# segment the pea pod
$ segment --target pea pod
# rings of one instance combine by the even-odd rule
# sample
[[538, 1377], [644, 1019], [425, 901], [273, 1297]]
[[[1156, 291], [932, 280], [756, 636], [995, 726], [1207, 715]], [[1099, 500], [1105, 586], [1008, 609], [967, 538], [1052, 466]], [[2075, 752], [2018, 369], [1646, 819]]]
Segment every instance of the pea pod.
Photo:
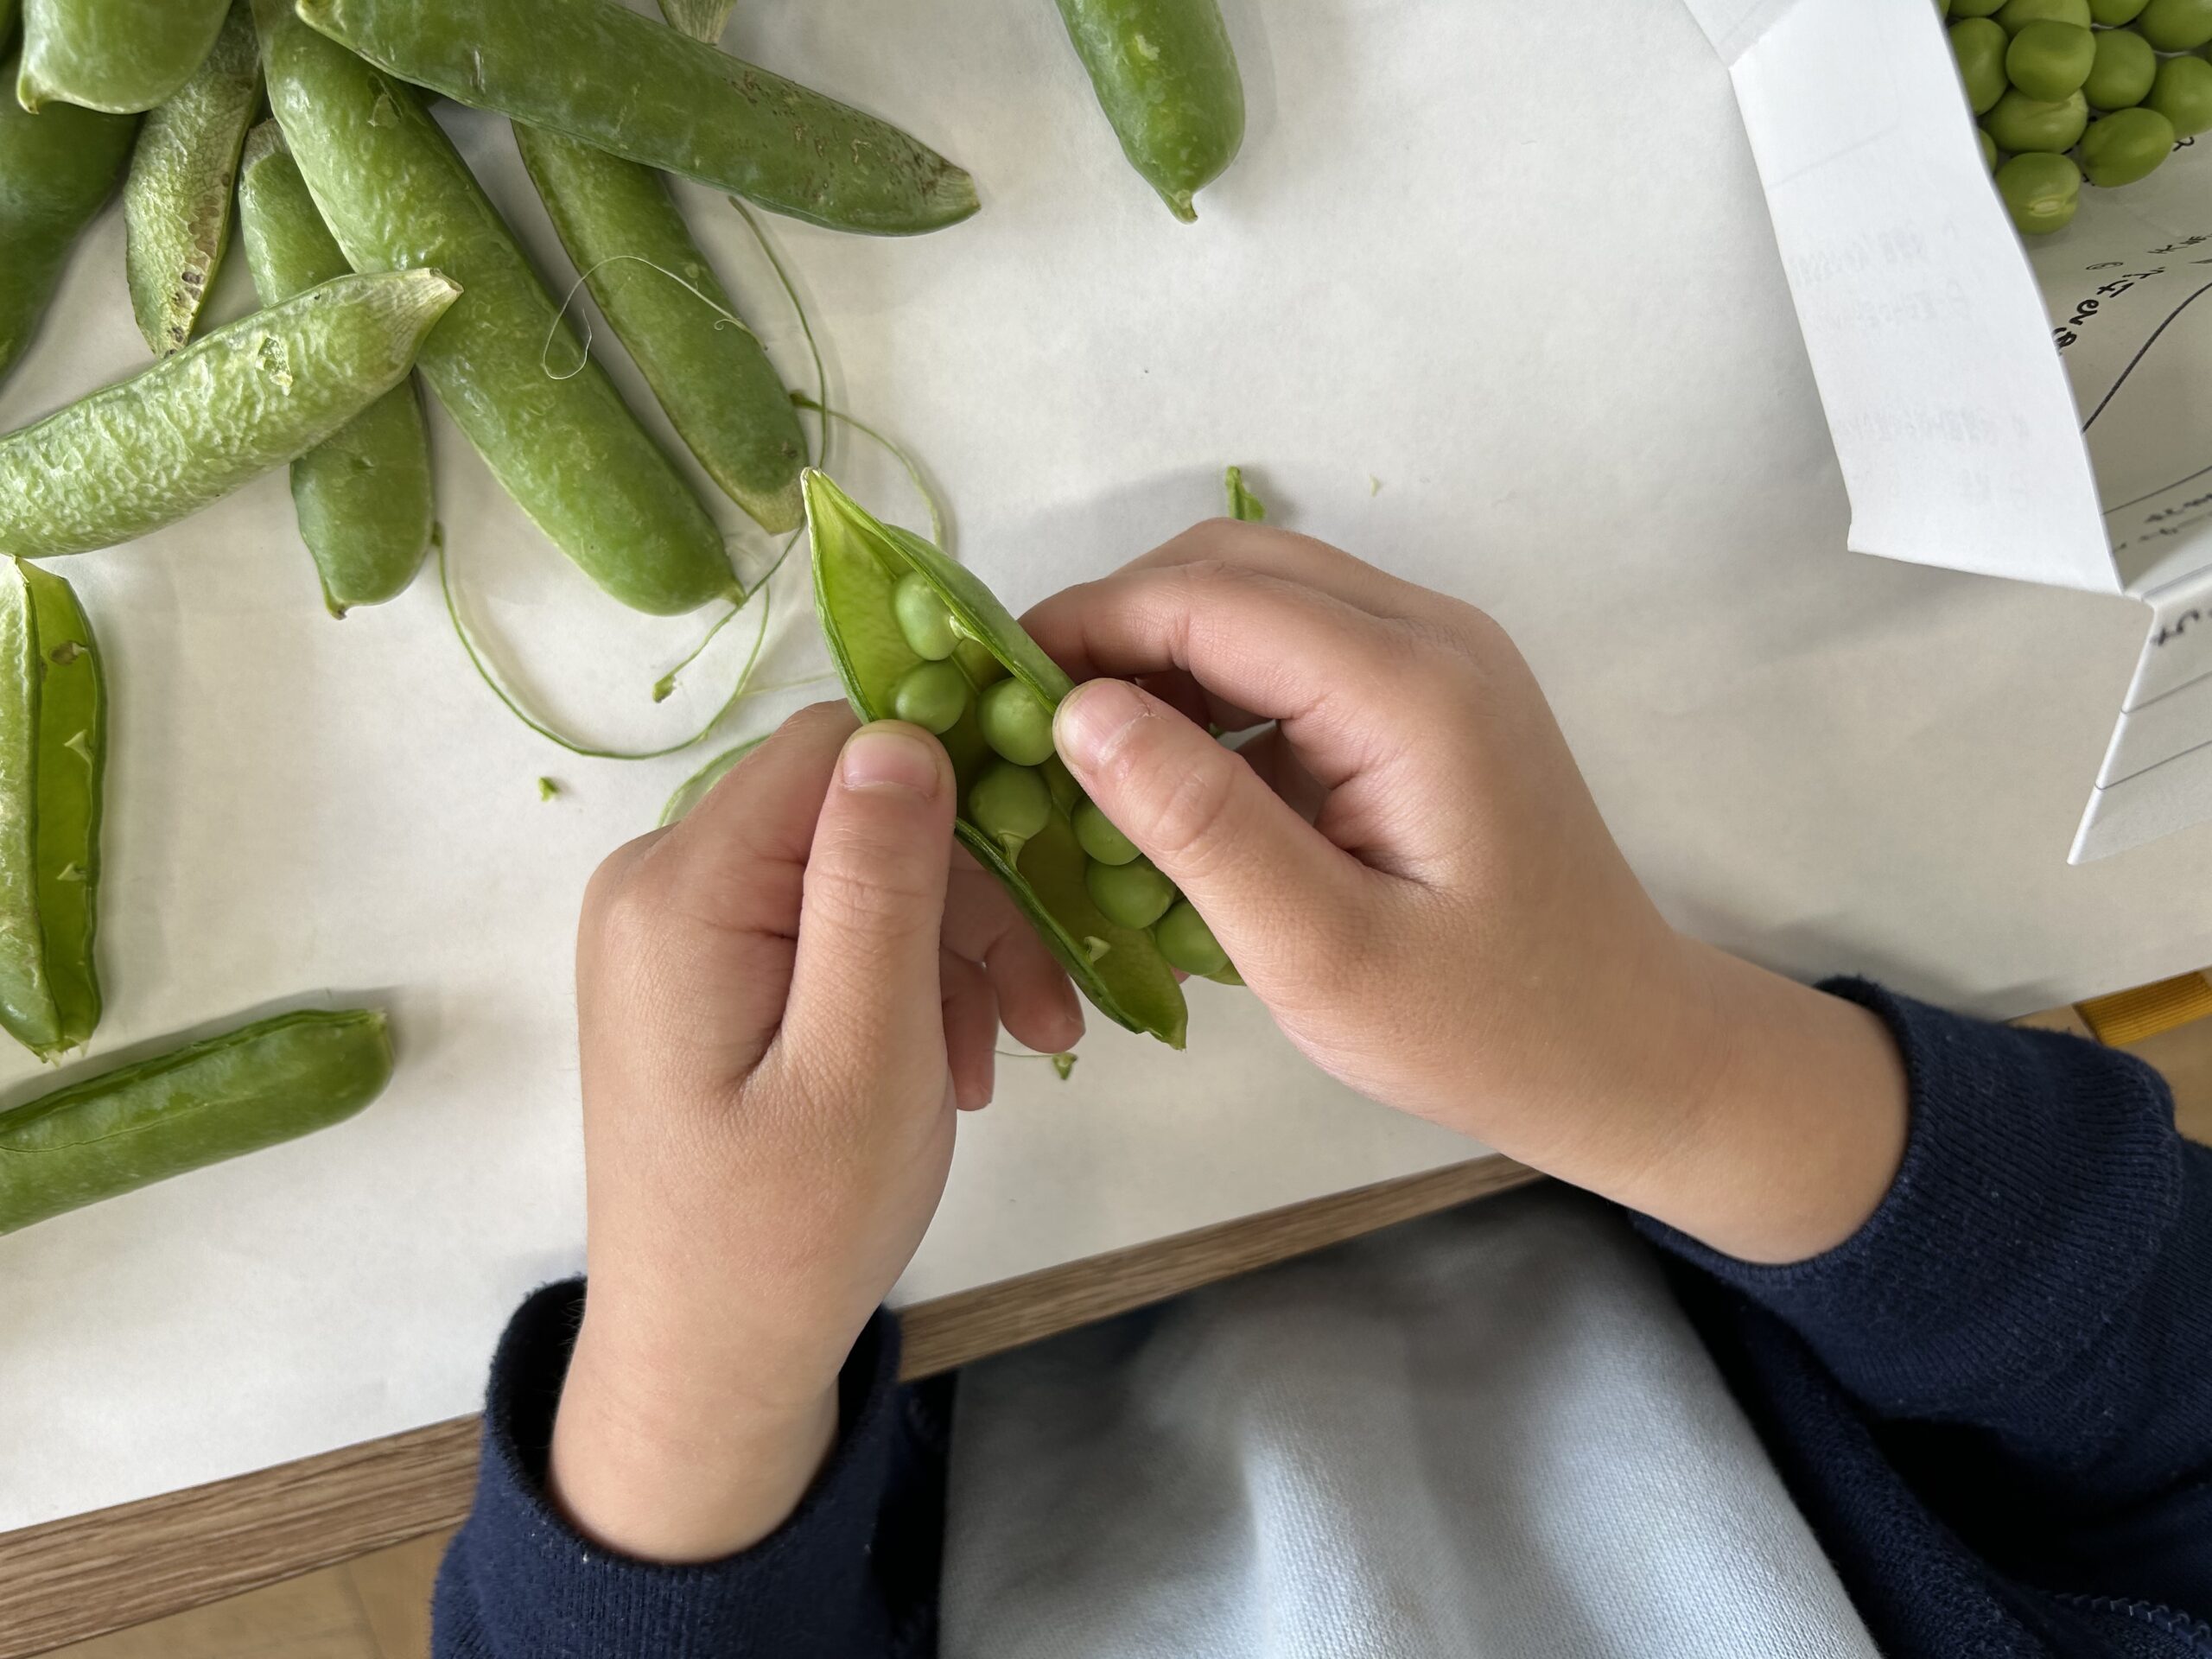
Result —
[[48, 102], [62, 102], [112, 113], [135, 113], [151, 109], [174, 94], [207, 57], [223, 25], [230, 0], [24, 0], [23, 16], [25, 49], [16, 89], [22, 108], [35, 112]]
[[900, 130], [702, 42], [611, 0], [297, 0], [304, 21], [380, 68], [470, 105], [491, 110], [830, 228], [881, 235], [931, 232], [969, 216], [979, 204], [968, 174]]
[[207, 335], [175, 355], [0, 440], [0, 550], [33, 557], [81, 552], [132, 540], [185, 517], [321, 442], [404, 378], [421, 343], [459, 290], [435, 270], [345, 276]]
[[131, 151], [137, 118], [102, 114], [61, 104], [35, 117], [24, 111], [7, 90], [15, 79], [19, 54], [0, 64], [0, 378], [5, 377], [28, 346], [79, 233], [113, 193]]
[[143, 1186], [327, 1127], [359, 1112], [381, 1092], [391, 1075], [394, 1057], [384, 1014], [369, 1010], [301, 1012], [276, 1016], [51, 1092], [0, 1113], [0, 1234]]
[[43, 1060], [88, 1042], [100, 1016], [101, 1001], [94, 957], [99, 830], [105, 751], [105, 690], [99, 659], [87, 620], [66, 580], [11, 558], [0, 563], [0, 1024]]
[[1217, 0], [1058, 0], [1070, 37], [1132, 167], [1154, 187], [1179, 220], [1195, 220], [1193, 195], [1229, 168], [1242, 144], [1245, 116], [1243, 92], [1235, 55]]
[[514, 130], [523, 160], [568, 254], [685, 444], [713, 480], [766, 531], [778, 535], [796, 530], [804, 518], [798, 481], [806, 445], [796, 408], [756, 335], [737, 322], [732, 302], [696, 243], [659, 173], [553, 132], [516, 124]]
[[467, 293], [425, 345], [419, 363], [423, 378], [512, 497], [555, 543], [608, 594], [650, 613], [679, 613], [739, 591], [719, 531], [689, 484], [635, 418], [596, 362], [574, 367], [581, 350], [511, 232], [416, 94], [297, 21], [287, 0], [254, 0], [270, 102], [302, 175], [346, 257], [358, 270], [389, 270], [429, 265], [448, 272]]
[[10, 42], [17, 18], [18, 6], [17, 0], [0, 0], [0, 49], [4, 49]]
[[[909, 642], [897, 599], [902, 582], [911, 594], [918, 579], [939, 601], [962, 639], [986, 649], [998, 669], [1022, 684], [1050, 711], [1073, 685], [977, 578], [918, 536], [874, 519], [824, 475], [810, 469], [804, 475], [818, 619], [849, 702], [863, 721], [891, 717], [899, 681], [930, 662]], [[994, 754], [972, 705], [941, 737], [958, 776], [962, 805], [955, 832], [974, 857], [1001, 880], [1085, 996], [1114, 1021], [1179, 1048], [1185, 1045], [1187, 1008], [1173, 969], [1143, 926], [1120, 926], [1102, 912], [1085, 883], [1089, 860], [1063, 804], [1048, 794], [1033, 830], [1014, 845], [977, 823], [973, 798], [979, 785], [997, 786], [1014, 769]], [[971, 683], [1001, 683], [967, 670]]]
[[233, 185], [244, 140], [260, 96], [259, 63], [248, 0], [235, 0], [213, 51], [184, 86], [149, 113], [140, 129], [124, 190], [127, 235], [126, 274], [135, 320], [155, 355], [166, 356], [188, 342], [229, 238]]
[[[411, 378], [384, 394], [326, 441], [291, 463], [290, 486], [302, 536], [314, 559], [328, 609], [340, 617], [352, 606], [387, 601], [407, 588], [427, 555], [434, 522], [432, 475], [419, 398]], [[239, 216], [247, 262], [264, 305], [278, 304], [350, 269], [313, 202], [276, 123], [269, 121], [249, 136], [238, 177]]]

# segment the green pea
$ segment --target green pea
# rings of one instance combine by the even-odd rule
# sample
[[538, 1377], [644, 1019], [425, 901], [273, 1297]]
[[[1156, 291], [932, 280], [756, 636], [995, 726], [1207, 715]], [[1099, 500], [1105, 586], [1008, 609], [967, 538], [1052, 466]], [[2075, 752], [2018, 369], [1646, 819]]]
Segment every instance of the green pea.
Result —
[[2104, 111], [2133, 107], [2150, 94], [2158, 64], [2158, 55], [2141, 35], [2127, 29], [2105, 29], [2094, 33], [2095, 60], [2082, 89], [2089, 105]]
[[2089, 127], [2081, 141], [2081, 166], [2089, 182], [2101, 188], [2114, 188], [2135, 182], [2156, 170], [2171, 153], [2175, 142], [2174, 128], [2167, 117], [2145, 106], [2107, 114]]
[[932, 231], [970, 216], [979, 206], [972, 178], [907, 133], [783, 78], [738, 60], [612, 0], [298, 0], [305, 22], [385, 71], [474, 107], [491, 109], [654, 168], [679, 175], [829, 228], [882, 235]]
[[243, 143], [261, 96], [260, 67], [248, 0], [236, 0], [211, 53], [185, 84], [149, 113], [141, 127], [124, 191], [126, 231], [126, 276], [135, 320], [156, 356], [168, 355], [188, 341], [229, 238], [232, 194]]
[[2188, 137], [2212, 128], [2212, 63], [2195, 55], [2165, 59], [2158, 67], [2145, 106], [2167, 118], [2178, 138]]
[[963, 638], [957, 640], [951, 658], [974, 685], [985, 688], [1008, 677], [1009, 671], [987, 646], [974, 639]]
[[364, 1109], [385, 1088], [393, 1070], [392, 1048], [384, 1014], [368, 1010], [286, 1014], [71, 1084], [0, 1113], [0, 1232], [11, 1231], [74, 1209], [334, 1124]]
[[2078, 91], [2062, 101], [2035, 100], [2016, 89], [2006, 92], [1984, 118], [1986, 126], [1999, 149], [2012, 153], [2037, 152], [2062, 153], [2080, 141], [2089, 122], [2086, 100]]
[[1172, 882], [1148, 861], [1141, 858], [1119, 866], [1093, 861], [1086, 868], [1084, 880], [1090, 897], [1103, 914], [1119, 925], [1134, 929], [1149, 928], [1165, 914], [1178, 896]]
[[2152, 47], [2162, 52], [2190, 52], [2212, 41], [2212, 0], [2149, 0], [2133, 24]]
[[1949, 16], [1961, 19], [1993, 16], [2001, 7], [2005, 0], [1955, 0], [1949, 10]]
[[1045, 777], [1056, 809], [1064, 815], [1074, 815], [1086, 801], [1080, 785], [1058, 756], [1055, 753], [1042, 762], [1039, 768]]
[[[432, 475], [420, 400], [411, 376], [291, 465], [289, 481], [297, 523], [318, 574], [327, 610], [341, 618], [351, 607], [386, 602], [408, 588], [427, 556], [435, 519]], [[350, 270], [319, 213], [275, 121], [250, 133], [239, 171], [238, 193], [241, 238], [256, 288], [264, 305], [276, 305]]]
[[1951, 25], [1948, 35], [1970, 105], [1978, 115], [1989, 111], [2008, 91], [2005, 63], [2008, 39], [2000, 25], [1989, 17], [1967, 18]]
[[2092, 19], [2089, 0], [2008, 0], [1995, 15], [2008, 34], [2016, 34], [2031, 22], [2040, 21], [2059, 22], [2086, 29], [2091, 26]]
[[556, 134], [517, 123], [513, 130], [523, 160], [569, 256], [683, 442], [714, 482], [766, 531], [780, 535], [797, 530], [804, 517], [798, 481], [806, 448], [798, 411], [757, 335], [735, 323], [733, 302], [692, 237], [660, 173]]
[[1204, 919], [1186, 899], [1178, 899], [1154, 925], [1154, 937], [1161, 952], [1173, 966], [1192, 975], [1204, 976], [1217, 974], [1229, 966], [1229, 957]]
[[197, 511], [324, 441], [405, 378], [422, 342], [455, 299], [457, 285], [435, 270], [344, 276], [205, 336], [134, 378], [102, 390], [0, 440], [0, 546], [32, 558], [91, 550], [135, 539]]
[[1001, 761], [988, 767], [968, 791], [966, 816], [1004, 849], [1010, 860], [1017, 860], [1023, 846], [1045, 830], [1053, 816], [1049, 787], [1038, 770]]
[[970, 705], [970, 688], [965, 677], [950, 662], [925, 662], [912, 670], [899, 681], [893, 695], [893, 709], [897, 718], [919, 726], [940, 736], [958, 724]]
[[62, 102], [112, 113], [135, 113], [151, 109], [174, 94], [207, 56], [223, 27], [231, 0], [25, 0], [23, 10], [24, 53], [16, 91], [23, 109], [35, 112], [48, 102]]
[[113, 193], [131, 151], [137, 118], [99, 113], [58, 103], [36, 116], [26, 112], [11, 94], [20, 54], [0, 61], [0, 378], [4, 378], [24, 352], [57, 285], [72, 245]]
[[2089, 0], [2094, 22], [2109, 27], [2115, 27], [2133, 22], [2143, 10], [2149, 0]]
[[2061, 100], [2083, 86], [2095, 62], [2095, 40], [2088, 29], [2067, 23], [2040, 21], [2028, 23], [2012, 36], [2006, 54], [2006, 73], [2013, 86], [2033, 98], [2047, 101]]
[[1999, 152], [1994, 141], [1985, 129], [1977, 127], [1976, 130], [1986, 166], [1993, 172], [1998, 165]]
[[[1001, 884], [1083, 995], [1114, 1022], [1180, 1048], [1186, 1039], [1187, 1007], [1180, 983], [1147, 930], [1122, 926], [1102, 912], [1089, 890], [1086, 874], [1092, 865], [1071, 825], [1084, 798], [1056, 756], [1031, 773], [999, 760], [972, 718], [944, 734], [943, 741], [960, 780], [963, 810], [954, 826], [958, 841]], [[971, 684], [1003, 683], [1012, 669], [1020, 682], [1053, 704], [1074, 688], [981, 581], [918, 535], [876, 519], [820, 473], [803, 474], [814, 565], [816, 610], [828, 651], [855, 714], [865, 721], [887, 717], [896, 686], [916, 664], [916, 654], [894, 620], [894, 594], [909, 575], [919, 575], [953, 619], [959, 641], [951, 658]], [[1004, 772], [1016, 781], [990, 786], [1021, 791], [1023, 817], [1008, 818], [988, 792], [979, 804], [974, 792], [987, 777]], [[1000, 833], [1023, 830], [1011, 846]]]
[[363, 271], [431, 267], [448, 272], [464, 295], [422, 353], [422, 375], [499, 480], [537, 527], [607, 593], [633, 609], [677, 614], [740, 591], [719, 530], [682, 474], [629, 410], [597, 362], [587, 360], [521, 248], [415, 91], [382, 74], [298, 21], [289, 0], [254, 0], [270, 104], [321, 214], [352, 265]]
[[1100, 863], [1116, 867], [1129, 864], [1141, 856], [1140, 849], [1120, 831], [1095, 804], [1086, 799], [1073, 813], [1073, 827], [1077, 841], [1087, 855]]
[[959, 640], [954, 631], [950, 614], [926, 579], [918, 572], [910, 572], [896, 584], [893, 598], [894, 614], [902, 636], [916, 654], [928, 660], [939, 661], [953, 657]]
[[980, 725], [986, 741], [999, 755], [1018, 766], [1036, 766], [1053, 754], [1052, 712], [1030, 687], [1017, 678], [1007, 678], [982, 690], [978, 703]]
[[0, 563], [0, 1024], [43, 1060], [90, 1040], [102, 1005], [94, 952], [105, 729], [105, 686], [99, 655], [84, 613], [64, 579], [12, 558]]
[[1244, 95], [1234, 51], [1216, 0], [1058, 0], [1063, 22], [1128, 160], [1181, 221], [1194, 220], [1193, 195], [1227, 169], [1240, 149], [1245, 124]]
[[2074, 218], [2078, 204], [2082, 174], [2068, 156], [2031, 152], [2013, 156], [1996, 174], [1998, 188], [2018, 228], [2024, 234], [2044, 234], [2062, 229]]

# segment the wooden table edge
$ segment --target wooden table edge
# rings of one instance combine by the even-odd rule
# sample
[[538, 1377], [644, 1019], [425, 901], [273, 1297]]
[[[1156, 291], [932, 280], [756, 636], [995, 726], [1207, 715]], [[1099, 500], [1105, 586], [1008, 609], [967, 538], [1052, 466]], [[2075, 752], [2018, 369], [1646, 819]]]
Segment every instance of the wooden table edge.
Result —
[[[456, 1525], [467, 1514], [473, 1490], [480, 1419], [471, 1416], [442, 1421], [239, 1476], [0, 1535], [0, 1659], [20, 1659], [219, 1600]], [[1053, 1267], [905, 1308], [903, 1376], [927, 1376], [1213, 1282], [1538, 1179], [1534, 1171], [1491, 1154]]]

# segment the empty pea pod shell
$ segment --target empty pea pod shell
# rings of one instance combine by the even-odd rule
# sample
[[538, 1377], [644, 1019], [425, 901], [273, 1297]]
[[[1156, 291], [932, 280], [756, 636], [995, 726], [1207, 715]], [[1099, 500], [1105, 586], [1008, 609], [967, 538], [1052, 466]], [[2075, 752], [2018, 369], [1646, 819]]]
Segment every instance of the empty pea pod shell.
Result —
[[835, 230], [902, 235], [935, 230], [969, 216], [978, 207], [973, 181], [964, 171], [898, 128], [697, 41], [614, 0], [297, 0], [304, 21], [380, 68], [474, 107], [486, 108]]
[[537, 527], [606, 592], [632, 608], [655, 614], [677, 614], [739, 592], [720, 531], [688, 481], [639, 423], [597, 362], [589, 361], [509, 229], [416, 94], [298, 21], [287, 0], [255, 0], [270, 105], [324, 221], [356, 270], [396, 270], [429, 265], [449, 273], [466, 294], [424, 346], [419, 365], [423, 377], [503, 486]]
[[[411, 376], [378, 398], [327, 440], [291, 462], [290, 486], [300, 532], [315, 562], [328, 610], [340, 617], [353, 606], [385, 602], [405, 589], [426, 557], [435, 518], [431, 470], [420, 401]], [[238, 211], [247, 262], [263, 304], [274, 305], [349, 270], [346, 259], [322, 221], [276, 124], [269, 121], [249, 136], [238, 181]]]
[[130, 154], [137, 118], [99, 113], [66, 105], [53, 105], [36, 116], [25, 112], [10, 93], [17, 60], [12, 56], [0, 65], [0, 378], [4, 378], [23, 353], [52, 296], [77, 237], [113, 194]]
[[22, 107], [34, 112], [53, 101], [114, 113], [134, 113], [151, 109], [177, 91], [207, 57], [222, 27], [231, 0], [23, 0], [24, 54], [16, 89]]
[[344, 276], [214, 332], [131, 378], [105, 389], [0, 440], [0, 550], [34, 557], [87, 551], [134, 539], [179, 520], [320, 443], [404, 378], [423, 340], [460, 291], [444, 274], [426, 270]]
[[0, 1113], [0, 1233], [11, 1231], [111, 1197], [330, 1126], [361, 1110], [383, 1090], [393, 1071], [393, 1053], [384, 1014], [372, 1010], [301, 1012], [280, 1015], [72, 1084]]
[[[933, 588], [963, 635], [987, 648], [999, 664], [1053, 709], [1073, 685], [977, 577], [913, 532], [875, 520], [823, 474], [810, 469], [804, 474], [818, 621], [853, 710], [865, 721], [890, 717], [893, 687], [924, 660], [906, 640], [893, 607], [900, 579], [917, 572]], [[1147, 931], [1117, 926], [1101, 913], [1085, 887], [1086, 855], [1057, 802], [1043, 830], [1021, 842], [1016, 858], [966, 816], [969, 786], [1000, 761], [985, 742], [973, 708], [942, 739], [958, 777], [962, 810], [955, 833], [977, 861], [998, 878], [1089, 1001], [1116, 1022], [1179, 1048], [1185, 1044], [1188, 1013], [1180, 984]]]
[[1153, 186], [1179, 220], [1194, 220], [1193, 194], [1227, 169], [1242, 147], [1246, 111], [1240, 73], [1217, 0], [1058, 0], [1059, 10], [1073, 45], [1130, 164]]
[[135, 320], [155, 355], [166, 356], [188, 342], [229, 238], [232, 194], [241, 149], [260, 97], [260, 69], [248, 0], [236, 0], [212, 51], [184, 85], [150, 112], [141, 124], [123, 194], [127, 232], [126, 276]]
[[736, 318], [730, 299], [696, 243], [662, 176], [654, 170], [560, 135], [516, 123], [514, 131], [522, 158], [568, 254], [683, 441], [715, 483], [769, 533], [798, 530], [804, 518], [798, 480], [806, 443], [795, 405], [758, 338]]
[[88, 1042], [100, 1016], [101, 999], [94, 956], [105, 741], [105, 688], [99, 654], [87, 620], [66, 580], [11, 558], [0, 563], [0, 1024], [43, 1060]]

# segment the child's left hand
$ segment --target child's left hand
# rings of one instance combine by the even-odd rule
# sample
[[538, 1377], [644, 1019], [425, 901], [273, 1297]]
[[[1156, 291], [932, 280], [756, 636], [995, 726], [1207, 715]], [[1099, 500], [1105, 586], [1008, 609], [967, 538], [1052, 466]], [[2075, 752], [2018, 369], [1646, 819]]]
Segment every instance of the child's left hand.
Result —
[[1039, 938], [983, 872], [952, 849], [954, 780], [943, 749], [919, 728], [887, 721], [858, 733], [842, 705], [820, 705], [798, 714], [730, 773], [682, 823], [623, 847], [601, 867], [587, 896], [577, 955], [588, 1206], [588, 1300], [554, 1433], [548, 1484], [557, 1503], [586, 1534], [624, 1554], [660, 1560], [704, 1560], [749, 1547], [795, 1508], [836, 1438], [838, 1375], [856, 1337], [912, 1257], [941, 1196], [951, 1154], [956, 1110], [988, 1101], [998, 1025], [1035, 1049], [1065, 1049], [1083, 1030], [1074, 991]]

